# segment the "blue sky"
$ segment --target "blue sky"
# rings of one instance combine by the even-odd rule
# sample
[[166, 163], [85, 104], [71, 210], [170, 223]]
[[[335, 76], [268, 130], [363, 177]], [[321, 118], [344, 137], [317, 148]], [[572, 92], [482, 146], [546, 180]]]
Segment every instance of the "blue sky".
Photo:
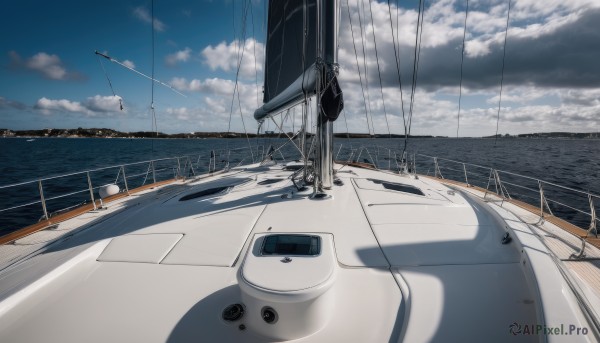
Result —
[[[102, 62], [125, 108], [121, 112], [94, 51], [104, 52], [146, 74], [151, 73], [152, 47], [149, 1], [39, 1], [23, 0], [4, 3], [0, 23], [0, 128], [21, 129], [104, 127], [125, 131], [151, 130], [150, 81], [106, 60]], [[243, 1], [173, 1], [155, 0], [155, 77], [184, 93], [186, 98], [160, 85], [155, 85], [154, 102], [159, 132], [227, 131], [233, 101], [232, 131], [242, 131], [240, 110], [249, 131], [257, 130], [252, 114], [259, 103], [264, 61], [264, 1], [252, 0], [252, 9], [246, 16], [246, 40], [241, 43]], [[558, 1], [512, 0], [500, 118], [500, 134], [548, 131], [600, 132], [600, 43], [600, 4], [593, 0]], [[404, 98], [409, 98], [417, 1], [403, 1], [406, 5], [388, 7], [387, 1], [369, 3], [362, 0], [342, 0], [340, 39], [340, 80], [346, 99], [346, 111], [334, 126], [337, 130], [360, 132], [391, 133], [403, 133], [400, 98], [389, 19], [390, 10], [400, 53]], [[439, 0], [427, 1], [412, 129], [412, 134], [456, 135], [457, 121], [461, 47], [464, 30], [465, 1]], [[502, 56], [508, 1], [493, 0], [481, 1], [471, 0], [467, 27], [459, 136], [480, 136], [495, 134]], [[240, 101], [232, 98], [238, 54], [244, 48], [239, 81]], [[382, 102], [372, 34], [376, 33], [384, 95]], [[359, 54], [355, 57], [351, 35], [353, 30]], [[283, 126], [292, 129], [292, 116]], [[298, 127], [300, 117], [296, 115], [294, 127]], [[370, 92], [368, 98], [363, 90], [367, 85]], [[365, 100], [369, 106], [365, 116]]]
[[[64, 1], [52, 2], [27, 0], [4, 3], [0, 21], [1, 28], [0, 51], [0, 95], [6, 103], [0, 114], [0, 127], [15, 129], [54, 127], [108, 127], [130, 131], [151, 129], [149, 110], [151, 94], [151, 82], [114, 63], [102, 60], [116, 94], [122, 97], [126, 111], [105, 111], [77, 112], [78, 106], [66, 106], [75, 103], [84, 104], [88, 98], [113, 96], [95, 51], [105, 52], [119, 61], [129, 61], [141, 72], [151, 75], [152, 47], [150, 17], [151, 1]], [[233, 19], [234, 4], [230, 1], [155, 1], [154, 8], [156, 21], [155, 38], [155, 77], [168, 84], [173, 78], [203, 79], [211, 78], [230, 79], [233, 72], [208, 66], [201, 55], [203, 49], [224, 43], [229, 44], [234, 40]], [[155, 105], [159, 130], [173, 132], [188, 131], [188, 127], [166, 122], [169, 117], [160, 113], [166, 109], [202, 106], [203, 100], [196, 94], [190, 94], [185, 98], [160, 85], [155, 84]], [[56, 101], [64, 100], [63, 105], [45, 110], [36, 105], [41, 98]], [[255, 33], [262, 35], [262, 7], [255, 6]], [[202, 131], [202, 127], [191, 127], [192, 131]]]

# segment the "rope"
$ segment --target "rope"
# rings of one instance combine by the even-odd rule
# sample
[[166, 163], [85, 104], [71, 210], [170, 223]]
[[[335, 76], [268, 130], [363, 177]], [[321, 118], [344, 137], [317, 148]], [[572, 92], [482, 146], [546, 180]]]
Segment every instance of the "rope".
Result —
[[502, 93], [503, 89], [503, 84], [505, 65], [506, 48], [507, 40], [507, 36], [508, 32], [510, 15], [511, 5], [511, 0], [509, 0], [508, 5], [507, 17], [506, 24], [505, 37], [503, 51], [502, 65], [501, 74], [500, 86], [499, 99], [497, 117], [496, 130], [495, 137], [494, 146], [496, 146], [498, 136], [499, 122], [501, 106]]
[[466, 7], [464, 24], [464, 28], [462, 44], [461, 61], [460, 75], [459, 92], [458, 106], [457, 123], [457, 129], [456, 136], [458, 139], [460, 124], [460, 116], [461, 106], [462, 92], [463, 70], [464, 57], [465, 45], [465, 41], [467, 29], [467, 22], [469, 5], [469, 1], [466, 0]]
[[369, 7], [371, 20], [373, 27], [373, 32], [372, 30], [373, 36], [374, 44], [377, 67], [379, 79], [380, 88], [382, 100], [382, 104], [385, 118], [389, 137], [391, 138], [391, 134], [388, 121], [386, 108], [385, 104], [381, 74], [379, 60], [378, 55], [378, 51], [376, 42], [375, 29], [375, 25], [373, 17], [371, 1], [369, 1]]

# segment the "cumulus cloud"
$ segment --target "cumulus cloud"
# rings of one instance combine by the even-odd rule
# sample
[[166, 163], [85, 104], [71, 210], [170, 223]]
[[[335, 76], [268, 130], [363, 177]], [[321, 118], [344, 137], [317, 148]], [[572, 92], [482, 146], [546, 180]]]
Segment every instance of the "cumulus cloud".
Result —
[[192, 111], [185, 107], [180, 107], [178, 108], [168, 108], [165, 110], [166, 114], [178, 120], [184, 120], [186, 121], [191, 119], [192, 117]]
[[[227, 126], [229, 115], [231, 115], [235, 118], [232, 122], [232, 130], [243, 130], [240, 118], [240, 111], [246, 119], [246, 123], [251, 131], [255, 129], [254, 120], [250, 119], [254, 111], [258, 106], [257, 96], [258, 92], [256, 84], [238, 82], [236, 96], [234, 97], [235, 82], [231, 80], [216, 78], [209, 78], [202, 80], [198, 79], [172, 78], [169, 83], [173, 88], [183, 92], [192, 92], [199, 93], [202, 97], [202, 106], [194, 109], [187, 107], [168, 108], [166, 113], [176, 119], [190, 122], [201, 126], [203, 130], [223, 131]], [[239, 91], [239, 100], [237, 95]]]
[[20, 69], [32, 71], [48, 79], [57, 80], [81, 79], [82, 75], [78, 73], [68, 71], [57, 54], [49, 54], [45, 52], [40, 52], [24, 60], [16, 51], [9, 51], [9, 57], [11, 61], [11, 67], [14, 69]]
[[52, 79], [61, 80], [65, 78], [67, 74], [66, 69], [62, 65], [61, 61], [57, 55], [50, 55], [42, 52], [35, 55], [28, 59], [25, 65], [29, 68], [36, 71], [40, 72], [48, 78]]
[[[211, 98], [205, 98], [205, 104], [195, 107], [167, 107], [161, 114], [166, 117], [164, 121], [167, 125], [175, 125], [172, 123], [179, 123], [177, 128], [172, 129], [177, 132], [181, 132], [182, 122], [185, 127], [184, 131], [190, 131], [189, 128], [193, 127], [195, 131], [222, 131], [226, 130], [229, 116], [229, 107], [211, 106], [206, 105], [222, 102], [226, 102], [222, 99], [215, 100]], [[234, 113], [237, 119], [232, 121], [231, 131], [240, 132], [244, 130], [239, 122], [239, 111]]]
[[[215, 46], [210, 45], [201, 52], [204, 62], [212, 70], [222, 70], [228, 72], [235, 72], [240, 65], [240, 77], [248, 79], [254, 79], [257, 74], [261, 77], [264, 63], [264, 44], [250, 38], [243, 42], [236, 40], [230, 43], [222, 42]], [[241, 65], [239, 61], [240, 55], [242, 58]]]
[[38, 100], [34, 106], [35, 109], [39, 110], [42, 114], [49, 115], [55, 112], [62, 112], [79, 113], [88, 116], [96, 116], [104, 114], [111, 115], [120, 111], [120, 105], [121, 97], [117, 96], [103, 96], [98, 95], [88, 98], [84, 102], [73, 101], [65, 99], [50, 99], [43, 97]]
[[[180, 91], [197, 92], [202, 92], [210, 94], [217, 94], [223, 96], [232, 96], [235, 86], [235, 82], [231, 80], [216, 78], [210, 78], [203, 80], [193, 79], [189, 81], [185, 78], [174, 78], [168, 83], [174, 88]], [[256, 96], [256, 84], [249, 84], [238, 82], [237, 88], [240, 93], [240, 97]]]
[[[83, 102], [83, 106], [88, 110], [95, 114], [100, 113], [111, 113], [120, 111], [120, 106], [123, 99], [119, 96], [106, 96], [96, 95], [92, 97], [89, 97]], [[125, 111], [125, 109], [122, 110]]]
[[[560, 129], [566, 122], [573, 131], [598, 130], [600, 111], [600, 65], [594, 59], [600, 55], [600, 2], [591, 0], [551, 1], [518, 0], [512, 9], [508, 36], [499, 127], [513, 133]], [[412, 76], [417, 12], [412, 8], [388, 8], [388, 3], [349, 0], [349, 7], [343, 1], [339, 42], [340, 83], [345, 93], [345, 113], [350, 131], [388, 133], [383, 107], [384, 100], [391, 133], [403, 133], [402, 106], [400, 99], [404, 99], [404, 113], [408, 115]], [[412, 130], [412, 134], [456, 135], [462, 42], [465, 16], [464, 2], [455, 0], [440, 0], [427, 5], [424, 17]], [[478, 136], [495, 134], [507, 10], [507, 1], [493, 0], [470, 3], [463, 70], [460, 134]], [[394, 40], [401, 70], [396, 69]], [[403, 95], [400, 94], [398, 73], [401, 77]], [[392, 14], [393, 37], [390, 25], [390, 9]], [[379, 81], [379, 72], [382, 80], [382, 90]], [[376, 60], [375, 43], [379, 60]]]
[[591, 89], [587, 90], [583, 89], [570, 89], [559, 92], [561, 98], [564, 104], [580, 106], [593, 107], [600, 108], [600, 89]]
[[174, 66], [180, 62], [186, 62], [190, 59], [191, 55], [192, 49], [188, 47], [185, 48], [185, 49], [175, 52], [166, 56], [165, 61], [166, 64], [170, 66]]
[[[600, 54], [600, 47], [597, 43], [600, 39], [600, 3], [590, 0], [569, 2], [552, 1], [543, 3], [544, 11], [535, 11], [540, 5], [530, 1], [517, 1], [523, 6], [513, 9], [508, 36], [505, 75], [505, 82], [512, 84], [528, 83], [546, 87], [559, 87], [569, 85], [580, 87], [597, 86], [600, 78], [600, 65], [592, 59]], [[359, 57], [359, 65], [372, 86], [378, 86], [378, 72], [372, 31], [376, 33], [380, 68], [385, 86], [398, 85], [393, 40], [387, 4], [374, 2], [369, 7], [350, 0], [351, 28], [346, 6], [342, 10], [340, 37], [340, 64], [346, 72], [357, 74], [356, 59], [353, 46], [352, 33]], [[425, 10], [418, 79], [418, 86], [432, 88], [457, 85], [459, 81], [462, 38], [464, 27], [464, 9], [461, 2], [446, 0], [435, 2]], [[471, 6], [467, 23], [463, 85], [471, 88], [496, 87], [499, 82], [504, 42], [507, 6], [505, 2], [476, 2]], [[399, 8], [398, 33], [394, 32], [400, 62], [403, 85], [411, 83], [417, 12], [412, 9]], [[396, 27], [396, 9], [393, 4], [391, 8], [394, 31]], [[365, 50], [367, 70], [363, 67], [363, 46]], [[370, 21], [370, 7], [372, 8], [374, 23]]]
[[146, 7], [141, 6], [133, 9], [133, 14], [136, 18], [145, 23], [150, 24], [153, 22], [153, 28], [157, 31], [165, 31], [166, 27], [166, 26], [163, 22], [156, 18], [154, 18], [154, 22], [152, 19], [152, 17], [150, 13]]
[[74, 102], [66, 99], [54, 100], [43, 97], [38, 100], [34, 107], [36, 109], [40, 110], [44, 114], [48, 115], [52, 113], [52, 111], [69, 112], [87, 113], [89, 112], [86, 108], [82, 106], [80, 102]]

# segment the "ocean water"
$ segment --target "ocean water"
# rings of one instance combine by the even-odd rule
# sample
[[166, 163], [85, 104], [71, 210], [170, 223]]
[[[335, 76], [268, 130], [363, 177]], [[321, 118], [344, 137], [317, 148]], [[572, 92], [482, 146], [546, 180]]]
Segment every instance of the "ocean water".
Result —
[[[212, 151], [214, 151], [216, 168], [222, 168], [228, 159], [232, 165], [252, 162], [246, 139], [121, 139], [41, 138], [30, 141], [24, 138], [0, 138], [0, 211], [0, 236], [37, 221], [43, 216], [40, 198], [40, 179], [49, 214], [90, 201], [88, 175], [97, 198], [97, 186], [115, 182], [124, 189], [122, 170], [125, 170], [129, 189], [152, 181], [172, 178], [179, 169], [191, 173], [190, 164], [196, 174], [208, 171]], [[490, 170], [482, 167], [491, 167], [500, 171], [498, 175], [507, 192], [515, 198], [539, 205], [539, 179], [547, 182], [542, 185], [550, 207], [555, 214], [585, 228], [589, 227], [590, 217], [583, 212], [590, 212], [588, 195], [573, 190], [600, 194], [600, 140], [526, 139], [469, 139], [429, 138], [408, 140], [409, 160], [415, 158], [417, 173], [433, 175], [435, 167], [432, 156], [438, 157], [439, 170], [444, 177], [464, 181], [466, 168], [468, 183], [495, 189], [494, 179], [490, 180]], [[339, 139], [335, 142], [334, 155], [339, 159], [357, 159], [362, 162], [374, 162], [381, 168], [395, 168], [404, 144], [403, 139]], [[255, 160], [271, 145], [277, 147], [287, 142], [282, 139], [261, 139], [250, 139]], [[296, 159], [300, 155], [290, 143], [274, 154], [276, 159]], [[149, 163], [130, 164], [150, 160], [161, 160], [153, 164], [154, 174]], [[72, 173], [76, 174], [59, 178], [46, 178]], [[600, 208], [600, 199], [594, 199], [596, 208]], [[557, 187], [554, 183], [574, 190]], [[25, 183], [14, 187], [3, 186]], [[453, 161], [469, 163], [464, 165]], [[116, 168], [100, 169], [109, 166]]]

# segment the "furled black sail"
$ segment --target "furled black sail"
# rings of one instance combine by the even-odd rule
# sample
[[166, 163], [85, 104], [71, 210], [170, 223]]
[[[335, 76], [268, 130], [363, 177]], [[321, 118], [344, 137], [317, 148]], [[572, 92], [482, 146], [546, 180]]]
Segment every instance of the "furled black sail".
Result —
[[[316, 84], [315, 65], [317, 58], [317, 34], [316, 29], [317, 7], [317, 0], [269, 0], [268, 27], [266, 50], [263, 106], [255, 111], [254, 116], [256, 120], [261, 120], [272, 114], [280, 112], [296, 104], [304, 99], [304, 94], [311, 95], [315, 93]], [[303, 36], [306, 29], [306, 37]]]

